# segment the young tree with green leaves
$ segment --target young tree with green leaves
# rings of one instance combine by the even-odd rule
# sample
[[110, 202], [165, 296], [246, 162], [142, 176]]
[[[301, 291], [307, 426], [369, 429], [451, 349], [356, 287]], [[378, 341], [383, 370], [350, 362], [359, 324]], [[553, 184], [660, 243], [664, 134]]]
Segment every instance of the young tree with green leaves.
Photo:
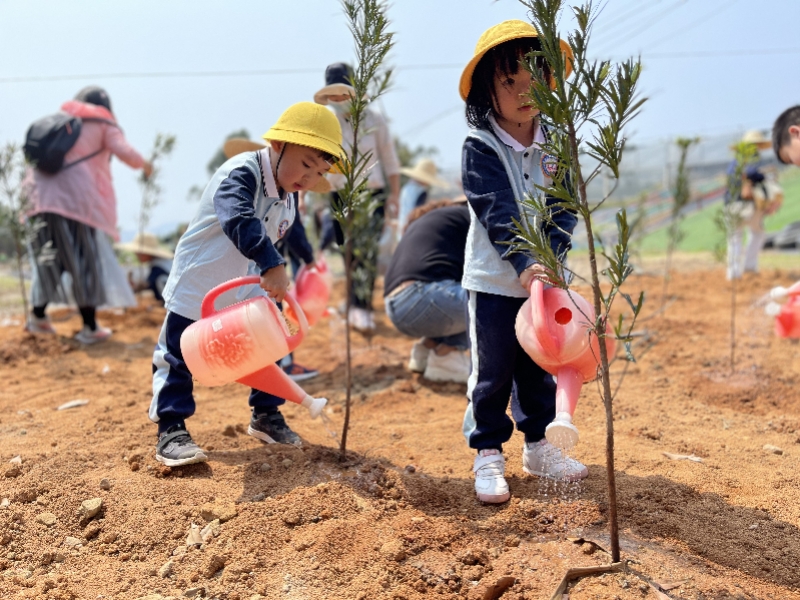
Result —
[[138, 231], [140, 238], [148, 227], [153, 209], [159, 204], [162, 189], [159, 181], [161, 173], [160, 162], [172, 153], [176, 140], [174, 135], [157, 133], [148, 161], [152, 166], [152, 171], [148, 177], [143, 171], [139, 178], [139, 182], [142, 189], [142, 196], [138, 224]]
[[[753, 143], [740, 142], [733, 147], [735, 162], [733, 172], [728, 175], [725, 193], [726, 200], [715, 216], [715, 224], [718, 230], [723, 233], [723, 238], [717, 245], [715, 249], [716, 258], [731, 265], [731, 257], [727, 254], [732, 251], [729, 241], [737, 230], [741, 227], [747, 212], [754, 210], [754, 202], [740, 199], [747, 167], [757, 159], [757, 148]], [[730, 343], [730, 373], [734, 373], [735, 367], [736, 331], [737, 267], [728, 267], [731, 286]]]
[[23, 258], [26, 253], [25, 247], [27, 239], [31, 232], [32, 224], [25, 216], [30, 207], [28, 199], [22, 184], [26, 169], [25, 159], [21, 147], [12, 142], [0, 150], [0, 209], [0, 226], [11, 233], [16, 259], [20, 290], [25, 316], [29, 314], [28, 303], [23, 274]]
[[[364, 238], [363, 232], [371, 231], [370, 223], [377, 204], [367, 188], [367, 170], [373, 156], [359, 147], [359, 142], [365, 134], [363, 127], [368, 105], [387, 91], [391, 79], [392, 71], [384, 66], [384, 62], [394, 43], [392, 32], [388, 31], [389, 22], [386, 16], [386, 3], [381, 0], [342, 0], [342, 5], [354, 41], [356, 61], [351, 81], [354, 92], [350, 102], [349, 120], [353, 130], [353, 143], [337, 167], [344, 176], [344, 185], [338, 192], [339, 201], [332, 205], [332, 214], [339, 223], [344, 235], [344, 259], [346, 278], [345, 289], [349, 291], [353, 285], [353, 264], [357, 260], [363, 265], [375, 265], [377, 256], [377, 240]], [[352, 381], [351, 334], [350, 319], [351, 297], [348, 292], [345, 311], [346, 359], [346, 390], [345, 413], [340, 449], [340, 458], [345, 459], [350, 418]], [[355, 281], [356, 293], [366, 285], [367, 281]], [[362, 274], [366, 271], [359, 269]]]
[[[638, 112], [645, 100], [638, 97], [637, 86], [641, 70], [640, 61], [631, 59], [613, 66], [610, 61], [591, 61], [588, 57], [588, 46], [597, 12], [591, 2], [570, 7], [578, 26], [566, 36], [574, 55], [571, 59], [562, 51], [558, 27], [564, 0], [519, 0], [527, 9], [532, 23], [537, 30], [542, 49], [527, 56], [521, 63], [531, 73], [530, 102], [538, 109], [549, 134], [542, 150], [556, 159], [557, 167], [550, 186], [542, 187], [522, 202], [526, 208], [516, 226], [515, 250], [528, 253], [545, 267], [553, 284], [568, 289], [568, 279], [560, 259], [551, 248], [547, 231], [557, 227], [552, 215], [564, 210], [572, 211], [583, 221], [587, 234], [593, 307], [596, 317], [589, 327], [589, 333], [603, 341], [611, 318], [610, 312], [618, 296], [623, 296], [633, 316], [628, 325], [621, 314], [613, 329], [615, 337], [624, 343], [628, 360], [633, 360], [630, 350], [631, 332], [644, 300], [642, 292], [636, 301], [620, 289], [632, 271], [629, 259], [630, 230], [625, 209], [619, 210], [616, 218], [618, 239], [610, 253], [597, 248], [592, 215], [609, 197], [592, 202], [587, 193], [587, 185], [607, 169], [617, 183], [625, 144], [623, 129]], [[609, 519], [612, 561], [619, 562], [620, 555], [614, 463], [613, 400], [609, 368], [610, 360], [605, 343], [599, 343], [598, 374], [600, 391], [606, 414], [606, 448]], [[543, 57], [551, 69], [551, 76], [536, 66], [536, 57]], [[567, 80], [567, 60], [571, 60], [573, 75]], [[584, 156], [591, 157], [597, 164], [587, 168]], [[598, 251], [608, 264], [605, 268], [600, 268]], [[558, 200], [547, 205], [545, 195]]]
[[691, 146], [699, 143], [700, 138], [678, 138], [675, 142], [679, 149], [680, 155], [672, 191], [672, 203], [670, 211], [670, 223], [668, 229], [668, 238], [661, 301], [662, 311], [666, 304], [672, 256], [684, 236], [681, 225], [685, 217], [684, 210], [691, 199], [690, 183], [686, 165], [688, 153]]

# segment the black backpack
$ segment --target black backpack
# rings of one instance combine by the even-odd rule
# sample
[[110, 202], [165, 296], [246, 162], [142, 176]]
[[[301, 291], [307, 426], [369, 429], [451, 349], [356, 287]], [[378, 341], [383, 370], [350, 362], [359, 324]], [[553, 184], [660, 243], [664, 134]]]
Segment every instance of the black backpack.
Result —
[[27, 159], [36, 168], [46, 173], [53, 174], [93, 157], [103, 151], [102, 146], [99, 150], [66, 165], [63, 164], [65, 155], [75, 144], [79, 136], [83, 121], [94, 121], [105, 122], [116, 126], [114, 122], [103, 119], [90, 118], [82, 119], [63, 112], [58, 112], [35, 121], [28, 129], [24, 146], [24, 153]]

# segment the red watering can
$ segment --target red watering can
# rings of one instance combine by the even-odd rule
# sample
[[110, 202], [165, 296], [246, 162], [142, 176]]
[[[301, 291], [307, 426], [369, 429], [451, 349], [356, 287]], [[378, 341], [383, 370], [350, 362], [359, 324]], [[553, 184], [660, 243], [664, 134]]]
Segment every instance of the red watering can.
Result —
[[[516, 333], [520, 344], [534, 361], [543, 369], [557, 378], [556, 405], [556, 418], [546, 429], [546, 438], [554, 445], [565, 450], [571, 449], [579, 440], [579, 433], [572, 420], [582, 385], [596, 378], [599, 359], [599, 346], [597, 337], [590, 334], [590, 323], [594, 322], [595, 314], [591, 305], [577, 293], [555, 288], [544, 289], [543, 281], [534, 279], [531, 285], [531, 295], [518, 312], [516, 323]], [[615, 349], [615, 340], [610, 335], [605, 338], [606, 348], [609, 356], [613, 356]]]
[[309, 326], [313, 326], [326, 313], [332, 286], [332, 276], [324, 259], [320, 256], [315, 264], [310, 268], [306, 265], [302, 266], [298, 272], [293, 293], [306, 316]]
[[226, 282], [212, 289], [205, 297], [201, 306], [201, 319], [189, 326], [181, 336], [180, 345], [184, 360], [192, 375], [203, 385], [216, 386], [235, 381], [305, 406], [314, 418], [319, 415], [328, 400], [309, 396], [274, 363], [294, 350], [309, 330], [305, 315], [295, 299], [287, 294], [286, 299], [289, 305], [289, 317], [299, 325], [299, 332], [290, 335], [285, 319], [274, 301], [264, 296], [249, 299], [216, 311], [214, 305], [217, 298], [223, 293], [236, 287], [260, 283], [260, 276], [247, 276]]
[[779, 286], [772, 289], [769, 294], [771, 301], [766, 308], [767, 314], [775, 317], [775, 332], [778, 337], [797, 339], [800, 338], [800, 281], [787, 288]]

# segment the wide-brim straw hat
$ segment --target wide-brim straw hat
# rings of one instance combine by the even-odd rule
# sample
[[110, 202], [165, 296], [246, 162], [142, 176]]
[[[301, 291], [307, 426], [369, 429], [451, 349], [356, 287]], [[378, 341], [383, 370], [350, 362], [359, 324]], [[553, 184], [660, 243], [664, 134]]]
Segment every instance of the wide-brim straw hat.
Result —
[[430, 158], [425, 158], [418, 161], [412, 168], [405, 167], [401, 169], [401, 173], [406, 176], [427, 185], [432, 186], [446, 187], [448, 183], [438, 177], [438, 170], [434, 162]]
[[174, 255], [171, 251], [161, 245], [157, 237], [151, 233], [146, 232], [141, 234], [137, 233], [131, 242], [115, 244], [115, 248], [125, 251], [153, 256], [159, 258], [172, 259]]
[[[459, 86], [459, 91], [462, 99], [466, 101], [471, 88], [473, 73], [478, 63], [489, 50], [501, 44], [515, 39], [539, 37], [538, 31], [529, 23], [519, 20], [508, 20], [490, 28], [482, 34], [476, 46], [474, 55], [462, 73]], [[559, 44], [565, 59], [565, 77], [569, 76], [572, 71], [573, 52], [568, 43], [562, 39]]]
[[329, 103], [329, 96], [349, 95], [351, 98], [355, 96], [355, 90], [352, 85], [353, 69], [345, 63], [335, 63], [328, 66], [325, 73], [325, 86], [319, 90], [314, 95], [314, 100], [317, 104], [326, 105]]
[[[748, 130], [743, 136], [740, 141], [740, 143], [752, 144], [759, 150], [764, 150], [772, 147], [772, 143], [770, 139], [767, 138], [761, 130]], [[735, 148], [736, 144], [735, 144], [730, 147]]]

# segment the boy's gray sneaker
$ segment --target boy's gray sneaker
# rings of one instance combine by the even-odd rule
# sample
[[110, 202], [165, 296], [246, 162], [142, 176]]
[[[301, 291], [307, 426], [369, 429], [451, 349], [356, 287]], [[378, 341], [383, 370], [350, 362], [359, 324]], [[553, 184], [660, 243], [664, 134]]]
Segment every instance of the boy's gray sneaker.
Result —
[[250, 435], [266, 443], [279, 443], [293, 445], [298, 447], [302, 446], [302, 440], [296, 433], [289, 428], [280, 412], [272, 414], [253, 415], [247, 433]]
[[168, 429], [160, 436], [156, 446], [156, 460], [167, 466], [172, 467], [204, 462], [209, 459], [202, 449], [193, 441], [190, 434], [186, 429], [180, 426], [175, 426]]

